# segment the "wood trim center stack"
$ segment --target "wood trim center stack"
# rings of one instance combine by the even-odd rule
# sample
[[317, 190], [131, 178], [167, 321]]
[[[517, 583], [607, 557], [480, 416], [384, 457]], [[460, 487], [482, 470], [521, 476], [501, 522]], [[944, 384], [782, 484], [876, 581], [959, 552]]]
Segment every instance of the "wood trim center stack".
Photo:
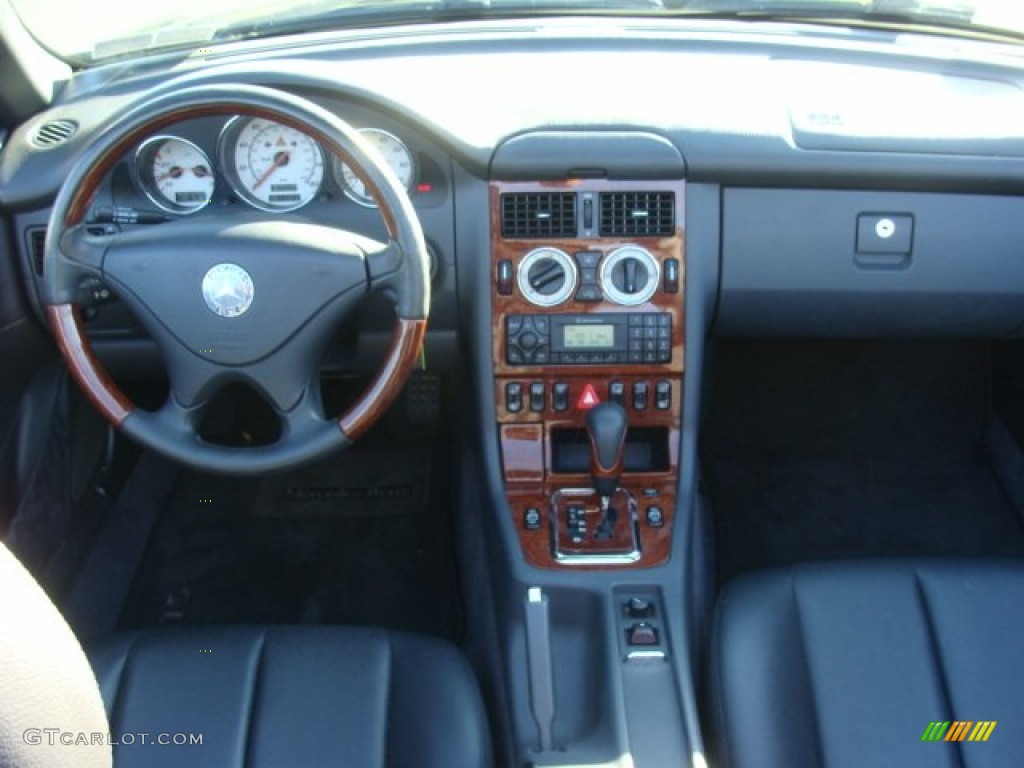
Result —
[[[562, 182], [492, 182], [490, 186], [491, 228], [492, 353], [503, 478], [508, 502], [526, 561], [544, 568], [632, 568], [656, 566], [668, 561], [677, 490], [683, 387], [685, 326], [684, 181], [642, 181], [569, 180]], [[611, 525], [594, 505], [584, 416], [590, 407], [609, 400], [625, 408], [628, 425], [615, 521]]]

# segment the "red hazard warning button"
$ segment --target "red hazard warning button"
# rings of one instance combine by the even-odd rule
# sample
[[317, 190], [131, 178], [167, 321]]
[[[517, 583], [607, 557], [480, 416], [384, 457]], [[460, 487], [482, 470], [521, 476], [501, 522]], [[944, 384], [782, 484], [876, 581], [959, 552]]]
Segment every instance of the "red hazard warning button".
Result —
[[599, 404], [600, 400], [594, 387], [588, 383], [583, 389], [576, 403], [576, 410], [588, 410]]

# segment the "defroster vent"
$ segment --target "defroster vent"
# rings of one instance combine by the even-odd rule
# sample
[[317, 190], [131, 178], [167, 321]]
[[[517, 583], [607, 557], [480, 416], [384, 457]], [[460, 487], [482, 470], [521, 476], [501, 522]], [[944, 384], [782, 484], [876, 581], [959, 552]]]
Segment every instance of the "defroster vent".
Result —
[[600, 194], [600, 235], [605, 236], [669, 236], [673, 234], [675, 226], [674, 193], [670, 191], [658, 191], [654, 192], [608, 192]]
[[552, 238], [575, 237], [577, 233], [576, 202], [576, 194], [572, 192], [566, 193], [507, 193], [501, 195], [501, 217], [502, 236], [507, 239]]

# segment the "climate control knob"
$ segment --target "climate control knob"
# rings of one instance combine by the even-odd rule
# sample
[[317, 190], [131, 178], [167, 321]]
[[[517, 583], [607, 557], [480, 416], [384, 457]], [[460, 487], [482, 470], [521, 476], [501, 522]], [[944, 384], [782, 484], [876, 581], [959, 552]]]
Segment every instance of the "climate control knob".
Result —
[[556, 248], [542, 247], [529, 252], [520, 263], [517, 276], [518, 287], [523, 296], [535, 306], [550, 307], [563, 303], [574, 293], [577, 284], [578, 276], [576, 264], [566, 253]]
[[643, 247], [629, 245], [621, 247], [612, 252], [603, 262], [601, 270], [601, 287], [607, 298], [621, 305], [634, 306], [648, 301], [654, 294], [660, 282], [660, 265], [653, 255]]

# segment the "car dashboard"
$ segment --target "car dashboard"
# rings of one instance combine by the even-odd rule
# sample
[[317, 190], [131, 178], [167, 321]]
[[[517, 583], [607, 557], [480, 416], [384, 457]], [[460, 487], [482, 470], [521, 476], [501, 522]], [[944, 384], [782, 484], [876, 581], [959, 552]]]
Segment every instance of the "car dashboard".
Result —
[[[50, 206], [76, 157], [108, 120], [142, 100], [198, 84], [245, 83], [302, 95], [363, 132], [407, 191], [431, 252], [432, 295], [425, 364], [465, 384], [458, 412], [469, 446], [462, 501], [500, 577], [499, 624], [513, 639], [495, 664], [508, 674], [510, 742], [520, 764], [536, 750], [520, 593], [542, 584], [576, 620], [600, 628], [583, 638], [567, 623], [553, 628], [553, 643], [569, 660], [556, 677], [576, 692], [560, 701], [560, 744], [579, 759], [621, 748], [623, 716], [664, 756], [696, 751], [701, 739], [688, 658], [700, 632], [669, 607], [702, 599], [688, 579], [707, 565], [690, 559], [700, 532], [699, 436], [710, 338], [1021, 338], [1024, 323], [1024, 56], [1011, 45], [954, 38], [792, 23], [581, 18], [468, 22], [298, 35], [111, 62], [73, 75], [51, 106], [8, 135], [0, 158], [0, 207], [10, 212], [27, 294], [42, 320], [43, 251]], [[387, 236], [381, 216], [357, 178], [308, 137], [258, 119], [205, 117], [174, 124], [136, 144], [104, 179], [86, 217], [97, 232], [130, 230], [192, 217], [299, 218], [377, 238]], [[619, 527], [599, 531], [588, 477], [587, 412], [597, 402], [617, 402], [628, 416]], [[97, 355], [116, 376], [152, 376], [159, 366], [144, 332], [108, 293], [87, 310], [85, 326]], [[329, 369], [367, 365], [386, 347], [392, 315], [371, 299], [349, 329], [341, 329], [324, 362]], [[651, 683], [660, 703], [648, 725], [635, 725], [643, 703], [624, 664], [639, 657], [677, 660]], [[655, 612], [640, 618], [599, 607], [607, 595], [615, 606], [641, 600]], [[638, 650], [630, 640], [639, 620], [655, 639]], [[590, 678], [594, 668], [614, 673], [608, 691]]]

